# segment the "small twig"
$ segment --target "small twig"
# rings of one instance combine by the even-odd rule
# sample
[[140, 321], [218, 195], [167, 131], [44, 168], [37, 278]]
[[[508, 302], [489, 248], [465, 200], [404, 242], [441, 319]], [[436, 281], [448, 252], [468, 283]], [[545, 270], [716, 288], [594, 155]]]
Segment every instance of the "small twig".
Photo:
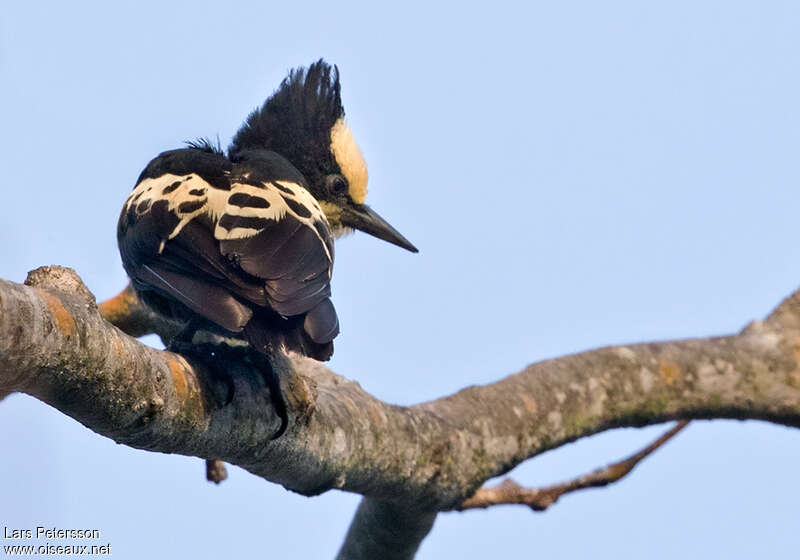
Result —
[[689, 421], [681, 421], [652, 443], [640, 451], [623, 460], [593, 471], [569, 481], [538, 489], [528, 489], [521, 486], [511, 479], [507, 479], [494, 487], [480, 489], [470, 498], [466, 500], [456, 509], [462, 511], [467, 509], [486, 508], [496, 505], [507, 504], [517, 504], [526, 505], [535, 511], [544, 511], [564, 494], [587, 488], [602, 487], [618, 481], [632, 471], [639, 462], [659, 448], [689, 424]]
[[173, 324], [161, 318], [141, 303], [134, 289], [129, 285], [116, 296], [104, 301], [98, 305], [98, 310], [104, 318], [130, 336], [138, 337], [153, 333], [158, 334], [166, 345], [180, 330], [180, 325]]
[[209, 482], [214, 482], [215, 484], [219, 484], [228, 477], [224, 461], [208, 459], [205, 461], [206, 465], [206, 477]]

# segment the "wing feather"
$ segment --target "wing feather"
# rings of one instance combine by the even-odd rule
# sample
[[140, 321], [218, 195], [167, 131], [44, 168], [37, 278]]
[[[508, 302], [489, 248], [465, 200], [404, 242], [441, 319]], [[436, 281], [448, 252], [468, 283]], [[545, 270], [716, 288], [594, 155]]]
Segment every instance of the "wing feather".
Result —
[[332, 350], [330, 343], [339, 331], [338, 319], [329, 298], [333, 257], [333, 238], [327, 221], [318, 204], [303, 186], [303, 179], [289, 163], [273, 153], [258, 160], [233, 164], [223, 155], [188, 149], [165, 152], [148, 165], [124, 205], [118, 227], [118, 239], [124, 266], [137, 289], [157, 293], [231, 332], [261, 332], [263, 328], [252, 325], [273, 313], [288, 317], [300, 316], [307, 341], [302, 348], [327, 348], [320, 355], [327, 357]]
[[148, 265], [143, 265], [138, 271], [137, 278], [139, 282], [145, 283], [160, 292], [171, 296], [191, 310], [231, 332], [240, 332], [249, 321], [253, 314], [252, 310], [234, 298], [229, 292], [219, 285], [205, 281], [199, 278], [171, 270], [166, 266], [153, 263]]
[[[308, 312], [330, 296], [330, 278], [333, 264], [332, 235], [327, 220], [313, 197], [299, 184], [286, 181], [261, 181], [260, 184], [233, 182], [228, 205], [224, 209], [215, 229], [215, 237], [219, 239], [222, 254], [242, 268], [245, 272], [264, 281], [268, 300], [271, 307], [284, 316], [293, 316]], [[246, 201], [246, 197], [252, 197], [268, 203], [244, 209], [240, 205]]]

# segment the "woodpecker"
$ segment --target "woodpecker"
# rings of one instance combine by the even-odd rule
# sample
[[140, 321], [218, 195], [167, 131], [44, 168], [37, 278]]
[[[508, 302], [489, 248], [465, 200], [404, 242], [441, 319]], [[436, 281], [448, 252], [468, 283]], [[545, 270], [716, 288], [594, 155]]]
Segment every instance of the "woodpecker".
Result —
[[188, 147], [161, 153], [146, 166], [124, 204], [118, 223], [118, 242], [123, 264], [140, 298], [157, 313], [187, 325], [189, 342], [194, 330], [202, 328], [247, 341], [255, 350], [267, 355], [276, 342], [318, 360], [329, 360], [340, 325], [331, 300], [330, 282], [334, 258], [334, 238], [357, 229], [415, 253], [418, 249], [366, 204], [367, 166], [344, 118], [338, 68], [320, 59], [306, 68], [293, 69], [261, 107], [252, 112], [235, 135], [226, 153], [207, 140], [188, 143]]

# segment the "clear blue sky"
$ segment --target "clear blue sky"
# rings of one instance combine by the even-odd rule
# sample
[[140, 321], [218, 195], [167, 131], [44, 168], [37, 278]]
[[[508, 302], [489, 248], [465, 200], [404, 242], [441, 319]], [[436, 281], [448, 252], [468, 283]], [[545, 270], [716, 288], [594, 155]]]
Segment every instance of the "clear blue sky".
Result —
[[[270, 95], [288, 69], [323, 57], [340, 66], [347, 116], [370, 166], [370, 203], [422, 250], [417, 256], [360, 234], [338, 242], [333, 291], [343, 328], [331, 366], [386, 401], [409, 404], [442, 396], [470, 384], [490, 382], [541, 359], [609, 344], [732, 333], [767, 312], [800, 285], [800, 157], [800, 8], [796, 2], [627, 2], [421, 3], [167, 3], [142, 1], [122, 8], [114, 3], [7, 3], [0, 17], [0, 88], [2, 191], [0, 214], [0, 277], [22, 282], [27, 270], [50, 263], [74, 267], [100, 300], [113, 295], [127, 283], [116, 248], [115, 224], [124, 199], [150, 157], [198, 136], [219, 134], [224, 146], [248, 112]], [[0, 402], [0, 526], [98, 527], [116, 558], [171, 557], [331, 558], [338, 549], [359, 497], [337, 492], [308, 500], [232, 467], [229, 480], [217, 488], [205, 482], [200, 459], [141, 452], [115, 444], [29, 397], [17, 395]], [[439, 517], [418, 558], [792, 558], [798, 557], [800, 432], [763, 423], [698, 422], [616, 487], [568, 496], [543, 515], [513, 507]], [[512, 473], [524, 485], [551, 483], [623, 456], [657, 435], [657, 428], [609, 433], [538, 457]]]

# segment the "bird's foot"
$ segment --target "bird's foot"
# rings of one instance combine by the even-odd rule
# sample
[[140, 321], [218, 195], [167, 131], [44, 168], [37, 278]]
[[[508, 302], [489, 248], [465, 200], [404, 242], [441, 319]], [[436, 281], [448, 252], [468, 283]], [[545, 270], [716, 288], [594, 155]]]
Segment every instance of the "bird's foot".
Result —
[[211, 376], [214, 397], [219, 407], [227, 406], [233, 399], [235, 387], [231, 373], [235, 368], [237, 364], [247, 364], [251, 370], [255, 369], [261, 373], [269, 391], [272, 404], [280, 421], [279, 427], [270, 439], [276, 439], [284, 433], [288, 424], [288, 413], [286, 403], [281, 390], [278, 377], [266, 356], [249, 346], [234, 346], [224, 343], [205, 343], [197, 344], [173, 339], [168, 346], [167, 350], [195, 359], [206, 367]]
[[280, 424], [277, 430], [271, 437], [272, 440], [279, 438], [285, 431], [288, 425], [288, 411], [285, 399], [282, 392], [278, 375], [273, 368], [271, 363], [263, 353], [257, 351], [248, 345], [242, 349], [246, 352], [245, 361], [252, 366], [260, 371], [269, 390], [271, 401], [276, 413], [280, 420]]
[[228, 364], [231, 357], [226, 355], [222, 345], [208, 344], [195, 344], [181, 340], [173, 339], [167, 347], [168, 351], [180, 354], [196, 361], [203, 365], [210, 374], [212, 391], [215, 402], [219, 408], [226, 406], [233, 400], [234, 390], [234, 384], [233, 379], [229, 372]]

